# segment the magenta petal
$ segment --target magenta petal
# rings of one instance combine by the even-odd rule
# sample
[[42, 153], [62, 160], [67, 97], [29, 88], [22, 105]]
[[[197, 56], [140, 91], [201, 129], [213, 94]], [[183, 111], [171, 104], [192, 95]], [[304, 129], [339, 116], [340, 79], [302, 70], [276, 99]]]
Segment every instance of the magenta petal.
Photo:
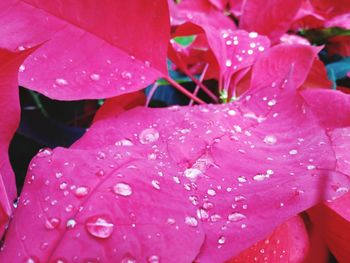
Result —
[[[166, 55], [169, 38], [169, 22], [168, 9], [166, 1], [116, 1], [110, 0], [101, 2], [71, 1], [50, 1], [38, 0], [18, 1], [6, 0], [2, 10], [6, 10], [0, 19], [1, 31], [2, 38], [0, 42], [0, 46], [12, 49], [23, 49], [46, 41], [24, 64], [25, 68], [20, 75], [20, 84], [26, 87], [40, 92], [52, 98], [70, 100], [86, 98], [105, 98], [141, 89], [160, 77], [167, 74], [166, 61]], [[131, 35], [130, 32], [139, 32]]]
[[1, 63], [0, 74], [1, 81], [0, 88], [1, 86], [0, 103], [0, 141], [0, 236], [2, 236], [5, 227], [11, 214], [12, 204], [17, 195], [15, 179], [9, 160], [8, 153], [9, 144], [18, 126], [20, 117], [20, 107], [18, 91], [18, 84], [17, 79], [18, 73], [18, 69], [23, 61], [32, 51], [20, 52], [16, 53], [8, 51], [9, 50], [0, 49], [0, 59]]
[[264, 35], [269, 36], [272, 42], [277, 42], [282, 34], [286, 33], [302, 3], [302, 0], [247, 0], [243, 6], [243, 10], [240, 22], [240, 28], [244, 29], [248, 31], [254, 31], [260, 34]]
[[[29, 256], [36, 257], [45, 262], [59, 258], [71, 261], [77, 256], [79, 260], [112, 259], [117, 261], [128, 256], [143, 261], [154, 255], [167, 262], [222, 262], [235, 256], [265, 237], [286, 220], [326, 199], [334, 199], [344, 194], [337, 189], [350, 187], [349, 176], [337, 170], [335, 164], [334, 146], [329, 140], [328, 134], [297, 89], [305, 79], [315, 57], [314, 49], [307, 46], [286, 46], [286, 53], [282, 53], [278, 45], [259, 57], [253, 68], [252, 89], [237, 102], [224, 105], [209, 105], [193, 107], [174, 107], [167, 109], [153, 109], [137, 108], [119, 115], [96, 122], [82, 139], [70, 149], [44, 150], [33, 160], [16, 214], [10, 228], [0, 260], [5, 261], [16, 256], [19, 261]], [[261, 82], [258, 78], [258, 73], [264, 76]], [[276, 59], [281, 53], [285, 58]], [[285, 65], [294, 65], [289, 68], [285, 69]]]

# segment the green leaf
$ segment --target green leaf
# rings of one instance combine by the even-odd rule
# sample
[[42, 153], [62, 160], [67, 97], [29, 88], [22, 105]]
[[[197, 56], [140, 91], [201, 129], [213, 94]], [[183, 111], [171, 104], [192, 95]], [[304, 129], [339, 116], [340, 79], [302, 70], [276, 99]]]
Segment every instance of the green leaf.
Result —
[[192, 44], [194, 41], [196, 37], [196, 35], [191, 35], [189, 36], [181, 36], [175, 37], [173, 38], [175, 42], [185, 47], [186, 47]]

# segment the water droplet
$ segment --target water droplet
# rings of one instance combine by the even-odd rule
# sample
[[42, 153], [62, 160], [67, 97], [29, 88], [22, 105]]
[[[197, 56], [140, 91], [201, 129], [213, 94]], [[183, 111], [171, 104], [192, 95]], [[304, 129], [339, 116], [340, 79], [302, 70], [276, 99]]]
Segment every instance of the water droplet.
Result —
[[223, 236], [222, 236], [218, 239], [218, 243], [222, 245], [223, 244], [226, 242], [226, 238]]
[[152, 182], [151, 183], [154, 188], [158, 190], [160, 189], [160, 182], [157, 180], [152, 180]]
[[232, 61], [233, 60], [227, 59], [225, 63], [226, 67], [231, 67], [232, 65]]
[[96, 158], [100, 160], [101, 160], [106, 158], [106, 156], [104, 152], [99, 151], [97, 154]]
[[209, 218], [209, 214], [208, 211], [204, 210], [206, 209], [200, 208], [198, 209], [197, 210], [197, 216], [198, 218], [204, 220], [202, 219], [207, 219]]
[[139, 139], [140, 143], [144, 144], [148, 144], [156, 142], [159, 138], [159, 132], [156, 130], [152, 128], [150, 128], [143, 130], [139, 135]]
[[24, 72], [25, 70], [25, 65], [22, 64], [19, 68], [18, 72], [19, 71], [20, 72]]
[[160, 261], [159, 255], [158, 257], [157, 255], [153, 255], [147, 258], [147, 262], [152, 263], [159, 263]]
[[45, 224], [45, 228], [49, 230], [52, 230], [58, 227], [60, 223], [60, 219], [56, 218], [50, 218], [46, 220]]
[[258, 49], [261, 53], [262, 52], [266, 49], [262, 46], [259, 46]]
[[269, 100], [267, 104], [269, 105], [267, 106], [272, 106], [276, 105], [277, 101], [274, 99], [270, 99], [272, 100]]
[[184, 171], [184, 176], [190, 180], [193, 181], [195, 181], [199, 175], [200, 176], [202, 173], [202, 171], [196, 168], [189, 168]]
[[83, 197], [87, 195], [89, 191], [89, 188], [84, 186], [79, 186], [81, 187], [77, 187], [75, 190], [75, 192], [74, 192], [77, 197]]
[[346, 193], [350, 190], [346, 187], [338, 187], [336, 190], [337, 193]]
[[197, 219], [193, 217], [189, 216], [186, 216], [185, 219], [185, 223], [190, 226], [193, 227], [197, 227], [198, 223]]
[[86, 222], [85, 226], [89, 234], [96, 237], [105, 239], [111, 236], [113, 232], [114, 224], [110, 222], [110, 220], [103, 217], [95, 217], [97, 216], [89, 218]]
[[253, 50], [250, 49], [246, 52], [250, 55], [254, 54], [253, 53]]
[[236, 179], [241, 183], [243, 183], [247, 182], [247, 181], [246, 177], [242, 176], [240, 176]]
[[68, 85], [68, 81], [62, 78], [58, 78], [55, 80], [56, 84], [57, 84], [61, 86], [63, 86]]
[[272, 135], [266, 135], [264, 139], [264, 142], [269, 145], [272, 145], [276, 143], [277, 141], [277, 140], [276, 136]]
[[133, 145], [132, 141], [131, 141], [128, 139], [124, 139], [120, 140], [116, 142], [115, 141], [115, 146], [131, 146]]
[[150, 61], [146, 61], [144, 62], [145, 66], [149, 68], [151, 66], [151, 62]]
[[309, 170], [313, 170], [317, 167], [314, 165], [308, 165], [307, 168]]
[[126, 80], [130, 80], [132, 78], [132, 74], [131, 73], [127, 71], [123, 71], [121, 74], [121, 77]]
[[262, 174], [258, 174], [256, 175], [252, 178], [256, 181], [262, 181], [270, 177], [267, 175]]
[[43, 148], [45, 149], [41, 149], [37, 154], [38, 157], [47, 157], [52, 155], [52, 150], [48, 148]]
[[258, 33], [256, 32], [250, 32], [249, 35], [250, 38], [257, 38], [258, 37]]
[[207, 190], [208, 195], [213, 196], [217, 195], [216, 194], [216, 191], [213, 189], [208, 189], [208, 192]]
[[295, 155], [299, 152], [295, 149], [293, 149], [289, 151], [289, 154], [291, 155]]
[[235, 222], [240, 221], [246, 218], [247, 217], [243, 214], [236, 212], [234, 213], [232, 213], [228, 215], [228, 220], [233, 221], [231, 222]]
[[122, 196], [130, 196], [132, 194], [132, 190], [131, 186], [125, 183], [117, 183], [117, 184], [113, 186], [113, 189], [114, 193]]
[[95, 73], [90, 75], [91, 80], [97, 81], [100, 80], [100, 75]]
[[77, 222], [73, 219], [69, 219], [68, 221], [67, 219], [66, 226], [68, 228], [74, 228], [76, 226]]
[[233, 116], [237, 115], [236, 114], [236, 111], [234, 110], [229, 110], [228, 113], [228, 115]]

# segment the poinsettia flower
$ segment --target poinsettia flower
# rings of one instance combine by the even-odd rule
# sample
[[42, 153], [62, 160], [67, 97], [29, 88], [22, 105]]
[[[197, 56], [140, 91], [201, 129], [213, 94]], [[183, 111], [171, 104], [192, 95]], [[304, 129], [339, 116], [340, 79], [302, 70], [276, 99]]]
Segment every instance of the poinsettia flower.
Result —
[[6, 237], [4, 248], [0, 255], [1, 260], [64, 261], [98, 260], [103, 262], [127, 260], [179, 262], [191, 262], [195, 260], [208, 262], [228, 260], [265, 237], [278, 226], [290, 218], [325, 199], [337, 198], [344, 193], [340, 189], [350, 186], [349, 176], [339, 171], [334, 165], [336, 161], [328, 135], [331, 130], [341, 126], [348, 126], [347, 112], [340, 112], [339, 116], [324, 117], [328, 105], [317, 98], [326, 96], [331, 100], [348, 101], [347, 96], [338, 92], [313, 89], [297, 90], [305, 80], [317, 52], [310, 46], [280, 45], [262, 54], [253, 67], [251, 89], [240, 101], [224, 105], [209, 105], [193, 107], [178, 107], [166, 109], [150, 109], [140, 108], [112, 117], [95, 122], [87, 134], [70, 149], [42, 150], [31, 163], [19, 205]]
[[4, 0], [1, 4], [2, 13], [0, 20], [2, 26], [0, 46], [12, 50], [22, 50], [38, 44], [42, 44], [41, 48], [36, 51], [25, 62], [20, 73], [19, 80], [20, 85], [37, 91], [51, 98], [68, 100], [106, 98], [142, 89], [162, 76], [167, 75], [166, 56], [170, 30], [169, 23], [169, 14], [167, 2], [162, 0], [148, 1], [119, 1], [109, 0], [96, 2], [88, 4], [84, 0], [62, 2], [58, 1], [50, 2], [43, 0]]

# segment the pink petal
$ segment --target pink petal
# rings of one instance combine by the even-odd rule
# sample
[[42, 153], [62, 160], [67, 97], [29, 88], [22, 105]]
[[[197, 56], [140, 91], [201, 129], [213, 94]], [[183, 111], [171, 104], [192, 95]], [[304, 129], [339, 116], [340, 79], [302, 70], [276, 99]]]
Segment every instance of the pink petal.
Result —
[[[314, 115], [315, 105], [310, 108], [297, 89], [305, 79], [316, 54], [312, 47], [287, 45], [285, 54], [278, 45], [260, 56], [253, 69], [251, 90], [236, 103], [193, 107], [174, 107], [167, 109], [153, 109], [137, 108], [115, 117], [96, 122], [84, 137], [70, 149], [43, 150], [32, 162], [19, 206], [9, 230], [0, 260], [36, 258], [44, 262], [61, 258], [67, 261], [93, 259], [120, 261], [127, 256], [142, 261], [153, 255], [166, 262], [220, 262], [230, 259], [265, 237], [286, 220], [325, 199], [333, 199], [343, 195], [336, 189], [350, 186], [349, 176], [335, 170], [336, 157], [325, 128], [320, 125], [318, 116]], [[288, 70], [284, 65], [292, 65]]]
[[[67, 1], [63, 4], [59, 1], [30, 0], [22, 1], [7, 0], [2, 3], [4, 13], [0, 19], [2, 41], [1, 39], [0, 46], [12, 49], [22, 49], [45, 42], [24, 64], [26, 69], [20, 75], [20, 84], [31, 89], [38, 91], [52, 98], [70, 100], [86, 98], [105, 98], [137, 90], [146, 86], [167, 73], [166, 64], [166, 55], [169, 36], [169, 24], [168, 9], [166, 1], [115, 1], [111, 0], [100, 2], [89, 1], [89, 5], [84, 0], [74, 1]], [[131, 35], [130, 32], [139, 32]]]
[[1, 83], [0, 106], [0, 167], [0, 236], [2, 236], [12, 212], [12, 203], [17, 195], [15, 179], [9, 160], [8, 153], [9, 144], [18, 126], [20, 117], [20, 109], [17, 78], [18, 74], [18, 69], [23, 61], [33, 50], [29, 50], [25, 52], [15, 53], [4, 49], [0, 49], [0, 59], [1, 63], [0, 74]]
[[249, 31], [254, 31], [260, 34], [268, 36], [273, 42], [277, 42], [282, 34], [286, 33], [293, 20], [294, 17], [301, 6], [302, 0], [247, 0], [243, 6], [243, 11], [240, 22], [240, 28]]
[[227, 262], [229, 263], [258, 262], [288, 262], [292, 263], [303, 262], [308, 254], [309, 242], [308, 234], [301, 216], [295, 216], [279, 226], [267, 237], [252, 246], [248, 249], [244, 251], [237, 257]]

